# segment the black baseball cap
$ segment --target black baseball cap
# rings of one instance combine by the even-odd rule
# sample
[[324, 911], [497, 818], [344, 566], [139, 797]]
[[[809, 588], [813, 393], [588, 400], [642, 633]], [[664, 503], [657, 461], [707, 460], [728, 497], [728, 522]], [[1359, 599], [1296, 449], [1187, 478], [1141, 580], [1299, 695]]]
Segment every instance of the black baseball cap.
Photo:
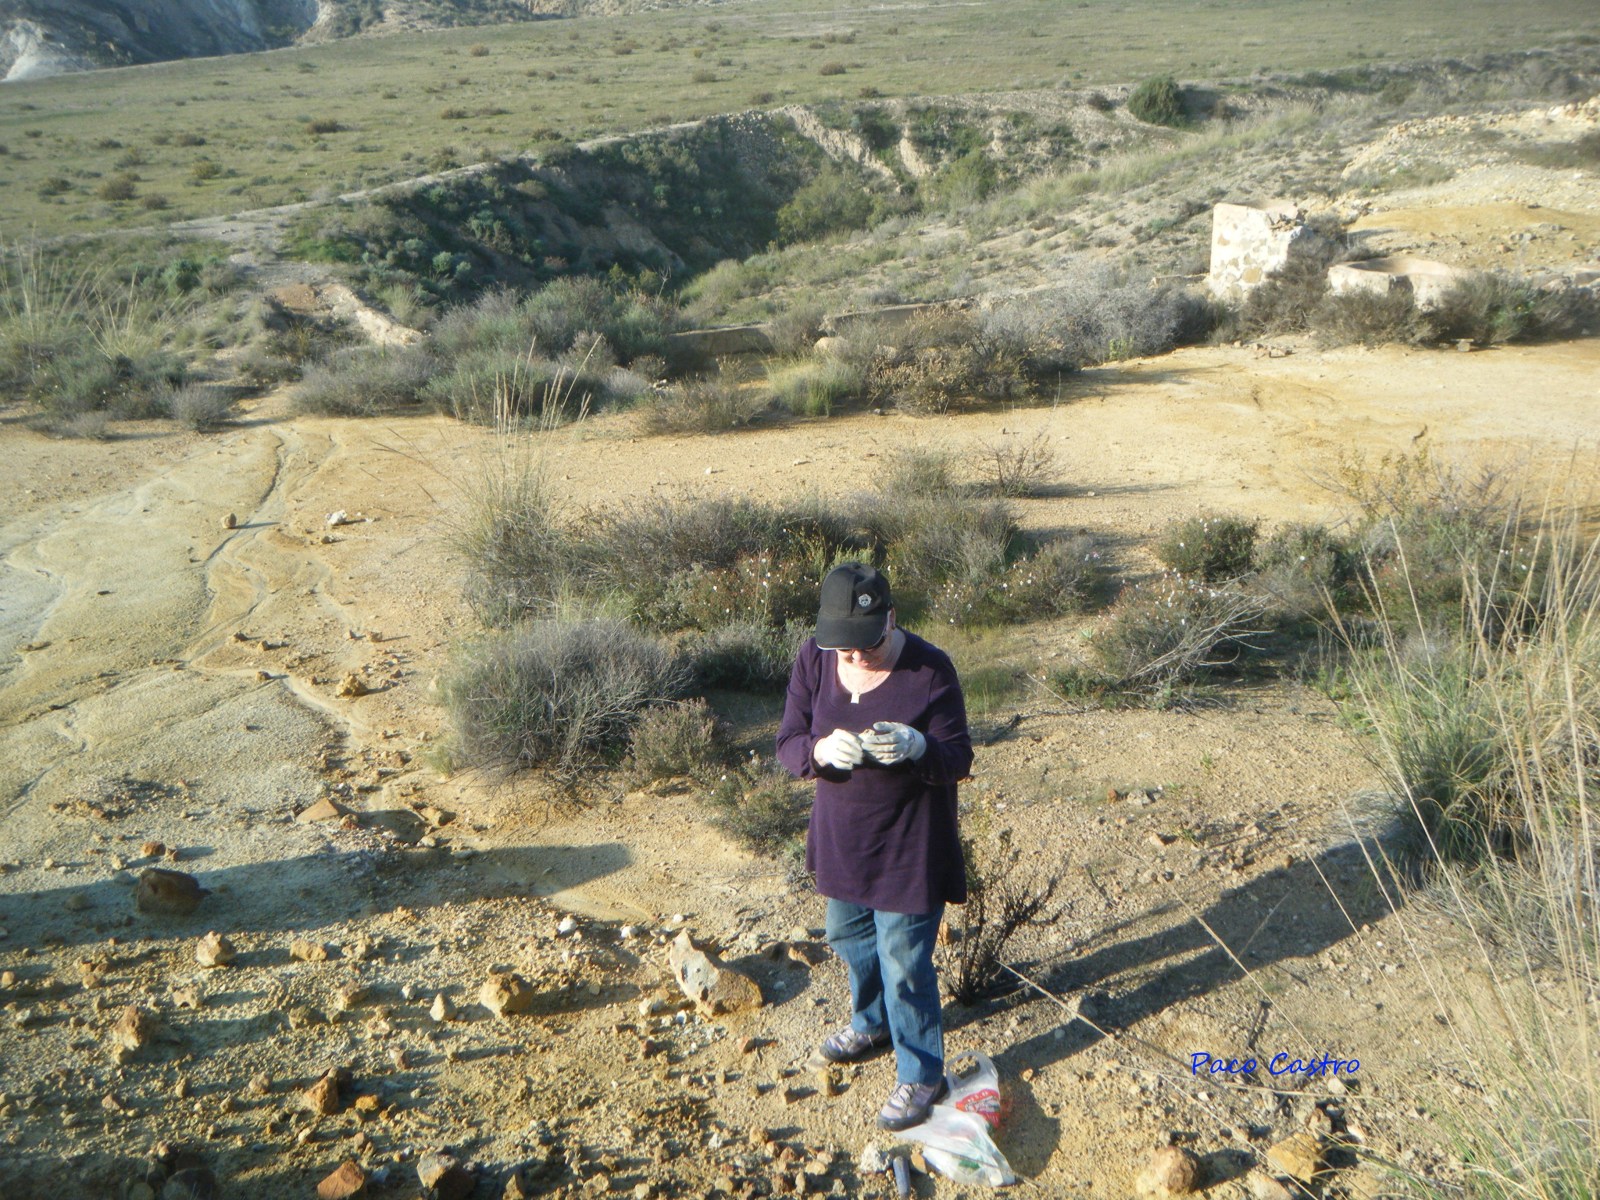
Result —
[[822, 581], [816, 635], [817, 646], [826, 649], [867, 649], [877, 644], [884, 636], [892, 601], [888, 580], [874, 568], [851, 562], [832, 569]]

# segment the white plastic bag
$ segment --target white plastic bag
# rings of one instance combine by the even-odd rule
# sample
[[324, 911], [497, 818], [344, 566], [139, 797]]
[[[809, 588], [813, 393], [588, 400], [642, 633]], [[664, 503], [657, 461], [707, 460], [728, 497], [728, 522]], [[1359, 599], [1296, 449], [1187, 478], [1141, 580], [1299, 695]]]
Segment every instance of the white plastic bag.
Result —
[[951, 1093], [945, 1102], [956, 1109], [982, 1117], [991, 1128], [998, 1128], [1004, 1113], [997, 1070], [991, 1059], [978, 1051], [962, 1053], [948, 1064], [946, 1076]]
[[1016, 1178], [1003, 1155], [990, 1137], [989, 1126], [983, 1118], [943, 1104], [933, 1106], [928, 1119], [902, 1132], [902, 1137], [923, 1145], [925, 1161], [941, 1174], [957, 1182], [998, 1187], [1014, 1183]]

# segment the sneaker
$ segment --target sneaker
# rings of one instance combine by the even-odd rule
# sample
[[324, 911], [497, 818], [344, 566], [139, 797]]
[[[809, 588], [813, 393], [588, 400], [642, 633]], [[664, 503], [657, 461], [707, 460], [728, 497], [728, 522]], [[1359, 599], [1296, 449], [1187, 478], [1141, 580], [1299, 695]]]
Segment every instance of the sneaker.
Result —
[[828, 1062], [841, 1064], [857, 1061], [867, 1057], [889, 1044], [890, 1036], [887, 1031], [873, 1036], [860, 1033], [848, 1026], [824, 1040], [819, 1048], [819, 1055]]
[[942, 1078], [937, 1084], [900, 1083], [896, 1086], [878, 1116], [878, 1125], [885, 1130], [900, 1131], [922, 1123], [929, 1115], [931, 1107], [949, 1095], [948, 1083]]

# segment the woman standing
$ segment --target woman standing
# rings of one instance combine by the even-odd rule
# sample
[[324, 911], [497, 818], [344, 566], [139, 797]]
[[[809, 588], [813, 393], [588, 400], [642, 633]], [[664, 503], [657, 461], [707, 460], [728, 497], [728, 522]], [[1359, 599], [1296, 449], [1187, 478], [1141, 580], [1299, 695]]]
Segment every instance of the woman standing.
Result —
[[817, 783], [807, 847], [807, 865], [827, 902], [827, 940], [846, 965], [852, 997], [852, 1022], [823, 1041], [819, 1052], [832, 1063], [857, 1061], [893, 1043], [898, 1082], [877, 1120], [884, 1129], [901, 1130], [920, 1123], [946, 1094], [941, 1014], [933, 951], [945, 904], [966, 902], [965, 868], [957, 830], [957, 783], [971, 770], [972, 750], [960, 684], [948, 655], [897, 625], [887, 578], [873, 568], [850, 562], [832, 570], [822, 583], [816, 635], [801, 647], [794, 665], [777, 742], [777, 757], [792, 774]]

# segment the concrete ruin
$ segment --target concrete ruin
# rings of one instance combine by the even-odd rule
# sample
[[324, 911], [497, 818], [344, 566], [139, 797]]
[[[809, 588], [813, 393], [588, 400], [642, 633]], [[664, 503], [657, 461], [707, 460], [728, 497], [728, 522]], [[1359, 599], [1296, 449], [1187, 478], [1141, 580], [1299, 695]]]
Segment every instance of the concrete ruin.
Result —
[[1290, 202], [1275, 201], [1250, 204], [1223, 203], [1215, 205], [1208, 281], [1211, 292], [1220, 299], [1236, 301], [1295, 258], [1315, 257], [1323, 247], [1323, 238], [1305, 223], [1303, 211]]
[[1417, 307], [1424, 309], [1435, 307], [1444, 293], [1469, 273], [1446, 263], [1406, 256], [1392, 256], [1362, 261], [1334, 264], [1328, 271], [1329, 290], [1335, 294], [1366, 292], [1384, 296], [1398, 291], [1409, 293]]

